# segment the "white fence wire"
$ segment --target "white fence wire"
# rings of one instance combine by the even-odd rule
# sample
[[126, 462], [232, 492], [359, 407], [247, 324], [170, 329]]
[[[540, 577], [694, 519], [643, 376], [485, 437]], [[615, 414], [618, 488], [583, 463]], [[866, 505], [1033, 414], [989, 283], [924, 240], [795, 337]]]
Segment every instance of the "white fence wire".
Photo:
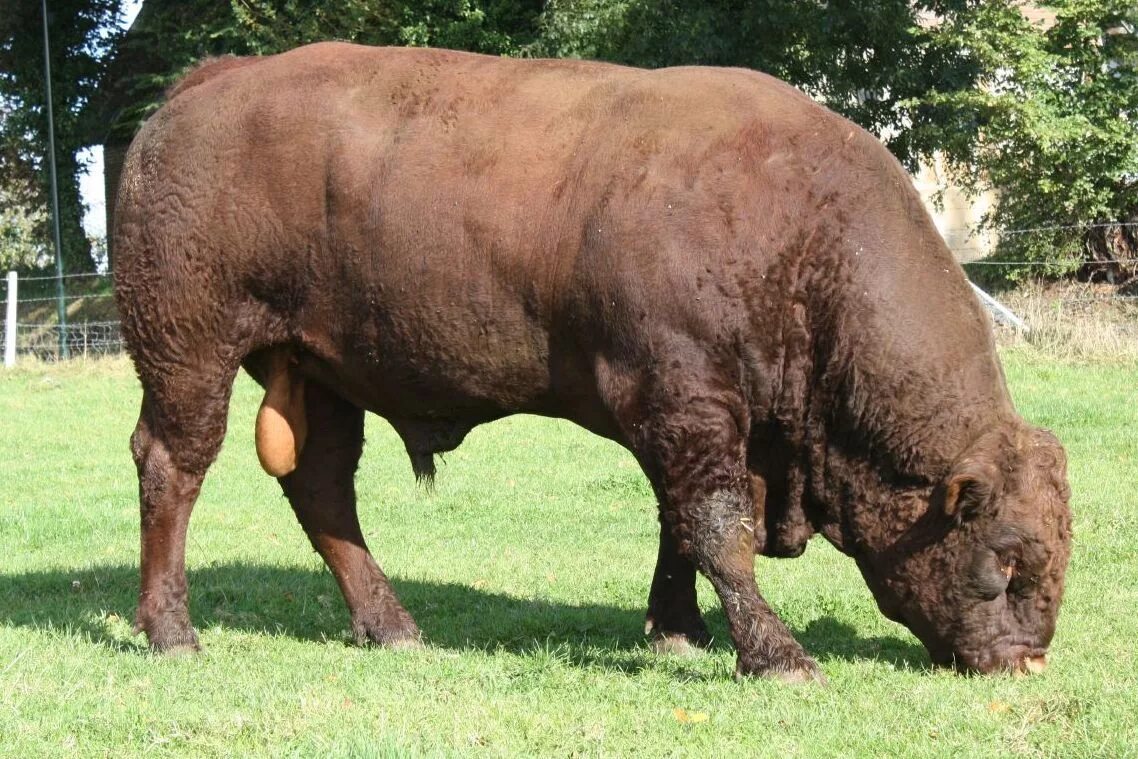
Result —
[[124, 346], [110, 288], [110, 277], [105, 274], [86, 273], [63, 275], [65, 292], [62, 301], [68, 316], [64, 327], [59, 324], [56, 305], [61, 301], [52, 284], [58, 280], [53, 276], [16, 277], [9, 272], [6, 315], [3, 333], [5, 365], [12, 366], [21, 358], [32, 358], [42, 361], [57, 361], [65, 355], [69, 358], [91, 358], [117, 355], [123, 352]]

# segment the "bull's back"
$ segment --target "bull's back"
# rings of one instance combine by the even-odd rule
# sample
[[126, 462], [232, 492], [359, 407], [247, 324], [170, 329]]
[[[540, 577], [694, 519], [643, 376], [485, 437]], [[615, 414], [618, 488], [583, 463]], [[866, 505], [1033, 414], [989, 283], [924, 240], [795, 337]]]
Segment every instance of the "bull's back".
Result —
[[128, 157], [120, 269], [128, 283], [157, 282], [161, 293], [185, 293], [177, 309], [219, 333], [244, 328], [246, 343], [291, 341], [362, 376], [383, 370], [392, 393], [412, 385], [436, 398], [492, 398], [502, 408], [533, 408], [551, 391], [550, 366], [571, 362], [578, 371], [617, 342], [631, 352], [652, 342], [646, 329], [695, 331], [695, 339], [710, 343], [750, 329], [738, 303], [755, 295], [729, 287], [696, 292], [708, 276], [757, 288], [813, 220], [810, 164], [825, 164], [826, 152], [848, 143], [847, 124], [783, 84], [751, 72], [693, 68], [652, 72], [597, 63], [507, 60], [446, 51], [366, 48], [333, 43], [312, 46], [225, 70], [178, 93], [145, 127]]
[[[349, 342], [374, 344], [377, 354], [404, 354], [413, 349], [429, 360], [460, 363], [481, 351], [454, 348], [460, 343], [499, 357], [507, 345], [518, 363], [541, 364], [549, 325], [593, 297], [580, 289], [657, 271], [677, 237], [694, 232], [692, 200], [702, 154], [731, 140], [741, 127], [744, 106], [754, 111], [757, 91], [775, 116], [802, 108], [802, 98], [780, 84], [756, 84], [756, 75], [698, 70], [657, 73], [600, 64], [552, 61], [519, 62], [459, 53], [322, 44], [221, 70], [183, 89], [143, 128], [127, 160], [119, 226], [121, 279], [129, 287], [146, 280], [188, 297], [176, 310], [209, 308], [210, 298], [274, 321], [275, 329], [310, 335], [326, 351], [345, 351]], [[487, 367], [468, 366], [471, 376]]]
[[590, 213], [601, 210], [622, 190], [646, 195], [688, 189], [699, 177], [699, 161], [746, 138], [748, 123], [760, 114], [768, 133], [777, 133], [779, 121], [798, 122], [803, 108], [826, 113], [786, 86], [750, 72], [703, 69], [652, 72], [603, 64], [567, 61], [518, 61], [437, 50], [385, 49], [326, 42], [240, 66], [226, 61], [217, 75], [187, 88], [163, 108], [140, 137], [140, 164], [161, 166], [161, 178], [181, 197], [185, 214], [212, 203], [209, 221], [237, 239], [227, 255], [264, 254], [297, 244], [283, 238], [299, 232], [308, 240], [322, 236], [348, 253], [379, 255], [410, 247], [443, 250], [452, 258], [483, 252], [493, 237], [499, 254], [532, 271], [527, 256], [547, 255], [550, 245], [581, 231]]

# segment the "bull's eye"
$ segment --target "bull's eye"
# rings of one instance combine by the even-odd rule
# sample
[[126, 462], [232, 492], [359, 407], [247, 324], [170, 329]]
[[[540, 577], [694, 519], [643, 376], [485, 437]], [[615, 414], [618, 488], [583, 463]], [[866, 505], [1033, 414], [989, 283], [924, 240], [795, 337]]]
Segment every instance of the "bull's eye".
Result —
[[980, 549], [975, 555], [973, 566], [970, 575], [970, 584], [977, 596], [986, 601], [994, 600], [1006, 592], [1015, 574], [1015, 559], [1007, 554], [1002, 554], [986, 549]]

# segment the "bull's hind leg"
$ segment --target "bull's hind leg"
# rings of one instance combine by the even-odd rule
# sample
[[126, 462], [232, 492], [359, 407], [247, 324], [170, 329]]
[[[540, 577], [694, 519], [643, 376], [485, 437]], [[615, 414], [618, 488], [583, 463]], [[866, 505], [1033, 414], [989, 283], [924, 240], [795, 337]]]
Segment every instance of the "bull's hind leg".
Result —
[[208, 467], [214, 460], [224, 438], [229, 397], [235, 370], [213, 367], [206, 369], [171, 369], [145, 376], [141, 415], [130, 443], [138, 472], [141, 510], [141, 586], [135, 631], [145, 631], [152, 649], [163, 653], [198, 649], [198, 641], [189, 616], [185, 561], [185, 546], [188, 521]]
[[722, 389], [722, 385], [680, 377], [658, 392], [651, 416], [630, 427], [639, 429], [637, 444], [648, 475], [664, 498], [664, 521], [671, 525], [679, 556], [688, 559], [708, 577], [720, 598], [738, 654], [737, 675], [766, 675], [790, 681], [822, 680], [820, 670], [761, 596], [754, 578], [754, 504], [751, 478], [746, 466], [745, 404]]
[[279, 480], [307, 536], [336, 578], [350, 611], [353, 633], [358, 643], [373, 642], [390, 646], [416, 644], [421, 635], [412, 618], [399, 602], [388, 580], [368, 550], [358, 521], [354, 476], [362, 451], [365, 412], [318, 383], [309, 380], [304, 387], [304, 408], [307, 421], [307, 437], [294, 470]]

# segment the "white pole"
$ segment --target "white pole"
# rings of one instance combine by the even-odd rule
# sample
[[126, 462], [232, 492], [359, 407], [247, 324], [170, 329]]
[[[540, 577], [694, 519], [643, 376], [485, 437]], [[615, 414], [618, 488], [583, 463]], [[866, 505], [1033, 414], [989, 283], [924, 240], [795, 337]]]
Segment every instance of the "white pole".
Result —
[[973, 283], [969, 283], [983, 304], [989, 308], [996, 320], [1009, 324], [1019, 331], [1026, 332], [1030, 331], [1028, 325], [1024, 322], [1009, 309], [995, 299]]
[[7, 303], [5, 327], [5, 340], [4, 365], [9, 368], [15, 366], [16, 352], [17, 288], [18, 276], [16, 271], [9, 271], [7, 278]]

